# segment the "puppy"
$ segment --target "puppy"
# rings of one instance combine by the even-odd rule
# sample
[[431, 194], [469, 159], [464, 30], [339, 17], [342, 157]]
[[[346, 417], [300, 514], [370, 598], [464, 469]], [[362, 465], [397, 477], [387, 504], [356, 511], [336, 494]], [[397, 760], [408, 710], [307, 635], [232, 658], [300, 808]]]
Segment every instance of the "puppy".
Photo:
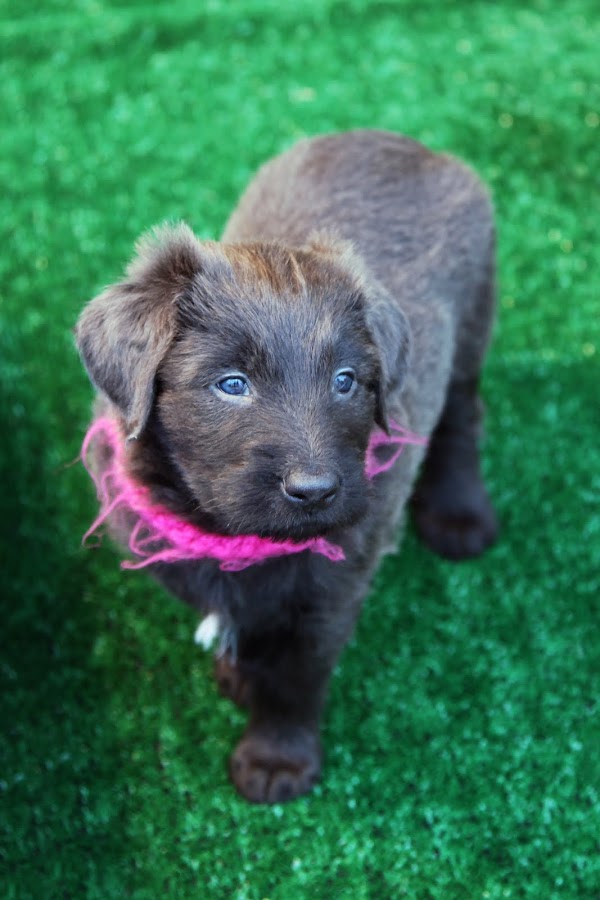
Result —
[[319, 722], [332, 669], [351, 632], [381, 555], [392, 548], [409, 499], [418, 533], [434, 551], [453, 560], [477, 555], [493, 542], [498, 526], [479, 472], [478, 434], [481, 410], [477, 384], [492, 325], [494, 302], [494, 229], [489, 197], [476, 176], [456, 159], [432, 153], [413, 140], [380, 131], [357, 131], [307, 140], [263, 166], [242, 197], [219, 242], [199, 242], [186, 226], [164, 227], [142, 240], [122, 282], [107, 289], [84, 309], [75, 331], [81, 358], [100, 396], [85, 452], [104, 499], [101, 518], [134, 555], [128, 565], [147, 566], [171, 592], [210, 617], [200, 636], [216, 625], [222, 635], [215, 669], [221, 690], [249, 709], [249, 727], [231, 757], [230, 774], [240, 794], [255, 802], [281, 802], [308, 791], [320, 774]]

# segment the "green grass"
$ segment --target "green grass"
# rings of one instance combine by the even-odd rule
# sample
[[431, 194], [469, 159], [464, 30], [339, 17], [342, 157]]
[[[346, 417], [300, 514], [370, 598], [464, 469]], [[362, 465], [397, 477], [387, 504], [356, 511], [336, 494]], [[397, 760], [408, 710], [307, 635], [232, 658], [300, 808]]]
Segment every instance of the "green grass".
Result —
[[[600, 484], [598, 447], [600, 364], [598, 301], [599, 19], [596, 0], [448, 3], [219, 0], [162, 4], [92, 0], [50, 0], [44, 6], [3, 2], [0, 98], [3, 120], [0, 166], [0, 348], [1, 586], [0, 885], [6, 898], [354, 898], [600, 898]], [[83, 552], [78, 541], [94, 514], [93, 492], [80, 466], [73, 466], [88, 417], [92, 393], [73, 349], [70, 330], [84, 301], [119, 274], [139, 232], [167, 218], [185, 218], [201, 236], [217, 237], [234, 200], [258, 163], [303, 135], [373, 125], [403, 132], [468, 159], [493, 188], [499, 218], [500, 318], [484, 381], [488, 410], [485, 469], [503, 525], [502, 540], [483, 559], [457, 567], [434, 558], [409, 533], [401, 555], [386, 560], [336, 675], [324, 731], [325, 779], [313, 795], [285, 807], [255, 808], [237, 798], [226, 776], [225, 759], [243, 727], [243, 716], [215, 694], [208, 659], [190, 641], [197, 620], [140, 573], [121, 573], [112, 549]]]

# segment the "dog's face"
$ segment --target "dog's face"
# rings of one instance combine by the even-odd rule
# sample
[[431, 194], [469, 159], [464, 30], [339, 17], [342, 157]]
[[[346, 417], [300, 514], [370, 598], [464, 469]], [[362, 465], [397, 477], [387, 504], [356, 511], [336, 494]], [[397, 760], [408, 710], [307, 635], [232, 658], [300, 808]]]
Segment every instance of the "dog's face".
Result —
[[374, 311], [368, 288], [352, 268], [347, 249], [318, 241], [303, 249], [290, 250], [275, 244], [232, 245], [202, 244], [182, 227], [161, 235], [158, 244], [143, 247], [128, 272], [128, 281], [107, 290], [86, 308], [77, 329], [79, 348], [92, 379], [120, 409], [131, 432], [141, 434], [151, 412], [159, 424], [170, 459], [194, 501], [220, 532], [298, 539], [324, 534], [357, 521], [365, 510], [364, 458], [369, 437], [376, 423], [385, 428], [385, 383], [400, 377], [407, 351], [408, 333], [404, 319]]
[[367, 329], [359, 295], [350, 284], [330, 286], [325, 267], [313, 254], [297, 251], [293, 256], [277, 247], [236, 248], [230, 255], [231, 271], [220, 282], [220, 291], [198, 278], [180, 301], [180, 331], [159, 369], [158, 414], [166, 432], [172, 457], [200, 508], [211, 512], [219, 529], [297, 539], [327, 532], [334, 526], [354, 522], [364, 510], [363, 460], [367, 442], [374, 423], [377, 387], [380, 377], [378, 354]]

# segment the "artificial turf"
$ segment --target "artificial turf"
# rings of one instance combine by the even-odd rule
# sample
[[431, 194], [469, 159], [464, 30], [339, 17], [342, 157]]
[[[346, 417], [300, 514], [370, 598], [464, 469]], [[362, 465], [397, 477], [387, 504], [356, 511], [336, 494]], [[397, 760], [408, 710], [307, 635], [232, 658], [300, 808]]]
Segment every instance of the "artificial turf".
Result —
[[[599, 458], [600, 333], [598, 316], [599, 24], [597, 0], [450, 3], [215, 0], [163, 4], [62, 0], [2, 3], [0, 209], [0, 468], [1, 578], [0, 893], [7, 898], [398, 898], [600, 898], [600, 491]], [[215, 694], [210, 659], [191, 643], [196, 617], [139, 573], [121, 573], [112, 548], [84, 552], [78, 541], [95, 513], [94, 493], [75, 459], [89, 415], [91, 390], [74, 351], [70, 330], [84, 301], [119, 274], [138, 234], [163, 219], [184, 219], [203, 237], [217, 237], [237, 195], [259, 162], [305, 135], [371, 125], [400, 131], [468, 159], [494, 190], [499, 230], [499, 322], [483, 385], [488, 407], [485, 471], [504, 528], [498, 545], [479, 560], [455, 566], [433, 557], [408, 531], [401, 554], [385, 561], [333, 683], [324, 729], [326, 764], [323, 782], [312, 795], [286, 806], [255, 808], [235, 796], [224, 761], [243, 728], [244, 716]]]

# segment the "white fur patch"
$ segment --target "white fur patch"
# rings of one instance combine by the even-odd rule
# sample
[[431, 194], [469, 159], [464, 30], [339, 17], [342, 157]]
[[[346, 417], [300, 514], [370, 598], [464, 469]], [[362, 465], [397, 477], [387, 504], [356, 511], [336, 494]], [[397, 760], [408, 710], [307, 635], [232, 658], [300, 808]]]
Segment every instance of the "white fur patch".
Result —
[[205, 650], [209, 650], [215, 642], [219, 636], [221, 631], [221, 621], [219, 615], [213, 612], [206, 616], [199, 624], [194, 635], [194, 641], [197, 645], [201, 645]]

